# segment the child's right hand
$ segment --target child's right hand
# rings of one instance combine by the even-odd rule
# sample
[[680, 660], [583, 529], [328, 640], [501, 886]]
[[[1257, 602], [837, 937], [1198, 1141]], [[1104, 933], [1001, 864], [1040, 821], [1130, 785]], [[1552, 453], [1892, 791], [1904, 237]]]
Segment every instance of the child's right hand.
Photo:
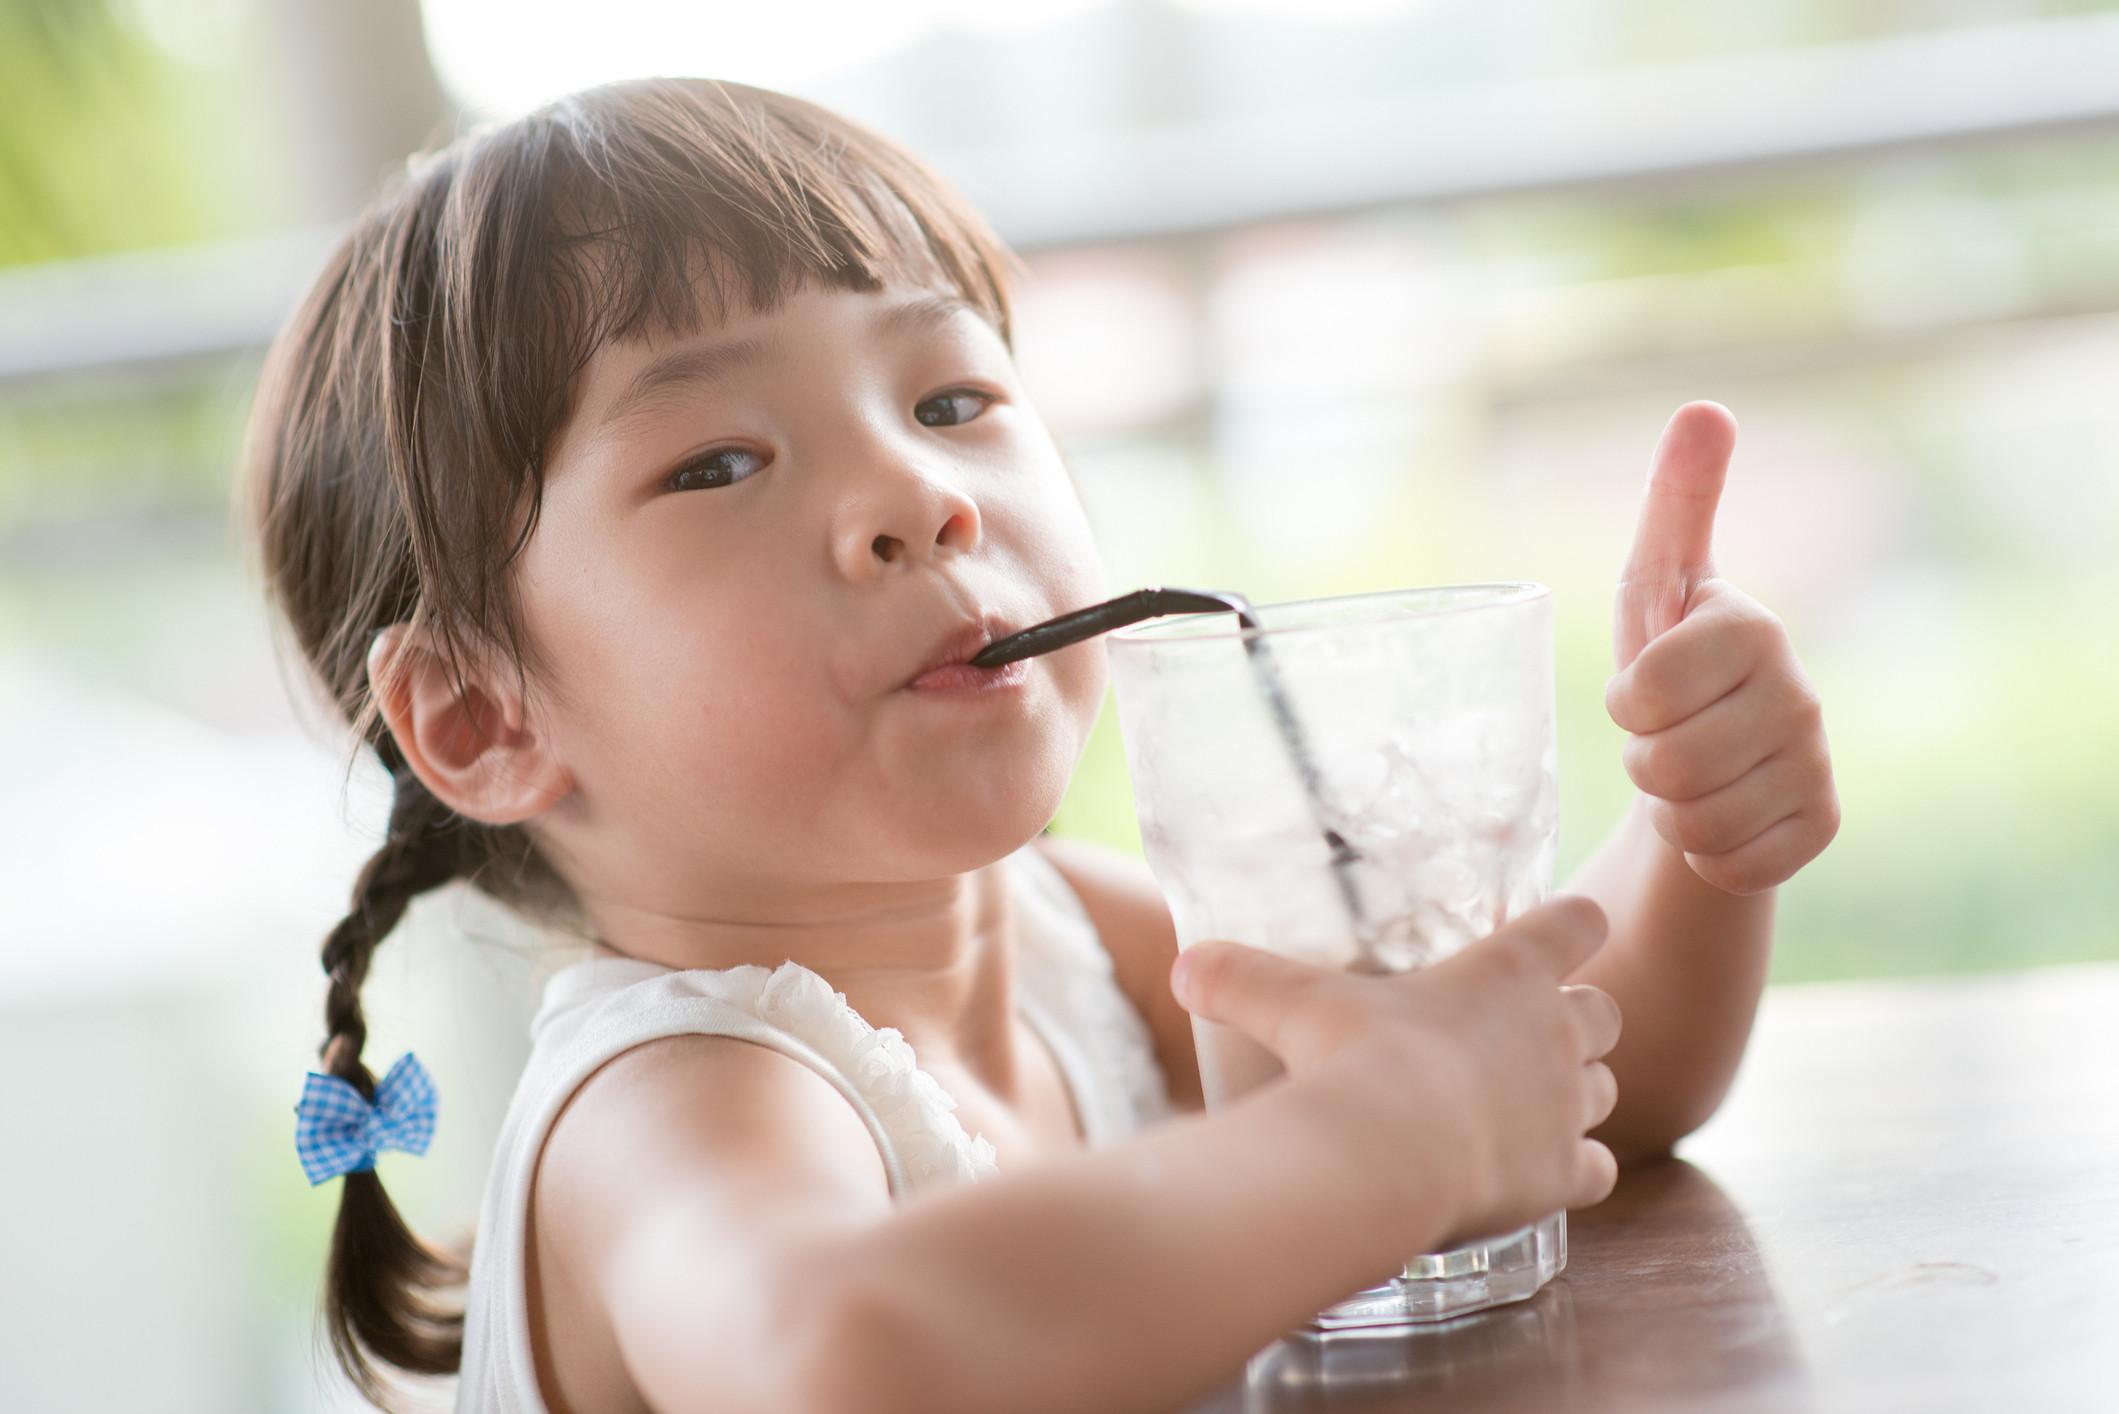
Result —
[[1601, 946], [1607, 930], [1603, 911], [1586, 898], [1564, 896], [1521, 916], [1477, 944], [1428, 969], [1381, 978], [1322, 968], [1231, 943], [1202, 944], [1180, 954], [1170, 975], [1174, 994], [1195, 1016], [1232, 1025], [1274, 1053], [1321, 1111], [1317, 1114], [1370, 1172], [1440, 1178], [1449, 1197], [1452, 1241], [1505, 1232], [1560, 1208], [1594, 1204], [1610, 1192], [1618, 1171], [1611, 1151], [1585, 1134], [1611, 1114], [1617, 1083], [1603, 1060], [1620, 1035], [1619, 1010], [1607, 993], [1560, 983]]

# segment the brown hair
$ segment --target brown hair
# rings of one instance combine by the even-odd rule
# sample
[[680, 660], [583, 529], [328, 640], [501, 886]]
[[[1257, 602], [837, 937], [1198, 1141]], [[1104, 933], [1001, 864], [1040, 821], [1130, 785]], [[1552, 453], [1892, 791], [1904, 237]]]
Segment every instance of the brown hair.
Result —
[[[271, 353], [250, 425], [248, 511], [270, 594], [328, 700], [392, 772], [395, 797], [385, 841], [357, 878], [349, 912], [326, 938], [325, 1069], [373, 1097], [360, 992], [373, 952], [417, 894], [460, 878], [535, 916], [567, 911], [572, 894], [521, 827], [484, 825], [456, 815], [419, 784], [379, 719], [366, 672], [370, 644], [389, 625], [419, 625], [454, 669], [489, 653], [526, 674], [534, 664], [511, 589], [511, 566], [537, 525], [545, 453], [568, 413], [571, 386], [594, 350], [609, 340], [691, 331], [738, 301], [766, 311], [810, 281], [860, 291], [907, 285], [953, 289], [1008, 331], [1007, 254], [977, 216], [933, 173], [903, 149], [815, 106], [770, 92], [703, 80], [655, 80], [594, 89], [415, 161], [400, 184], [354, 226]], [[440, 1374], [459, 1368], [461, 1307], [443, 1299], [463, 1282], [462, 1259], [424, 1244], [407, 1228], [373, 1171], [345, 1176], [323, 1300], [329, 1337], [341, 1365], [371, 1399], [384, 1394], [381, 1367]]]

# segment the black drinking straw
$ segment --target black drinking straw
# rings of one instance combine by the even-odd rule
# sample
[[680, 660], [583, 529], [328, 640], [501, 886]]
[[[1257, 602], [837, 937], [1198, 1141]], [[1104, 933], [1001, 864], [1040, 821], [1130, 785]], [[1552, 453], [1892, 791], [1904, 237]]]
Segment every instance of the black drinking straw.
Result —
[[972, 667], [995, 668], [1026, 658], [1050, 653], [1096, 636], [1152, 618], [1177, 614], [1234, 612], [1243, 628], [1256, 629], [1260, 626], [1249, 602], [1240, 594], [1157, 587], [1149, 587], [1054, 618], [992, 642], [969, 660]]
[[1242, 595], [1231, 592], [1149, 587], [1051, 619], [990, 643], [969, 661], [972, 667], [991, 668], [1062, 649], [1096, 636], [1152, 618], [1176, 614], [1233, 612], [1243, 630], [1243, 646], [1274, 723], [1295, 767], [1314, 820], [1330, 850], [1332, 868], [1353, 928], [1363, 970], [1379, 970], [1365, 928], [1365, 912], [1351, 870], [1361, 857], [1332, 822], [1336, 813], [1328, 803], [1321, 774], [1252, 604]]

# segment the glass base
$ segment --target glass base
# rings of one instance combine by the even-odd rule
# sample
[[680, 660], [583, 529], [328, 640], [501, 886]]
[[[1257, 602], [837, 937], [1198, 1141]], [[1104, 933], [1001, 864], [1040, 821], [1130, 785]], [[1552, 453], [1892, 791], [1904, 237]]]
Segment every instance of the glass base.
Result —
[[1563, 1211], [1510, 1234], [1443, 1252], [1413, 1257], [1400, 1276], [1332, 1306], [1314, 1318], [1310, 1329], [1327, 1332], [1440, 1321], [1528, 1298], [1565, 1268], [1567, 1257], [1566, 1219]]

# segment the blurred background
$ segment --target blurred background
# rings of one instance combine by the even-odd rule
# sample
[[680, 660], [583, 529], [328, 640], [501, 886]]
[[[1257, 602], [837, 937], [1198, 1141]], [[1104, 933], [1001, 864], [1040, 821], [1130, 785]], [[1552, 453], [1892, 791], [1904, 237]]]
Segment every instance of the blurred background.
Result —
[[[960, 182], [1026, 257], [1019, 356], [1097, 520], [1113, 585], [1203, 582], [1276, 598], [1449, 580], [1534, 578], [1555, 586], [1562, 723], [1563, 870], [1594, 843], [1628, 798], [1602, 701], [1612, 589], [1651, 446], [1671, 409], [1698, 396], [1729, 404], [1745, 429], [1719, 528], [1722, 570], [1783, 614], [1825, 697], [1847, 819], [1837, 845], [1785, 891], [1776, 982], [2014, 968], [2119, 955], [2119, 4], [2034, 0], [801, 0], [742, 6], [715, 0], [0, 0], [0, 1075], [0, 1405], [10, 1410], [310, 1411], [354, 1406], [317, 1360], [313, 1297], [336, 1189], [307, 1190], [289, 1151], [289, 1113], [319, 1030], [315, 952], [383, 815], [379, 784], [288, 685], [228, 512], [241, 428], [260, 354], [342, 224], [410, 151], [585, 83], [656, 72], [705, 73], [798, 90], [907, 140]], [[432, 1157], [383, 1166], [422, 1225], [467, 1232], [541, 967], [538, 940], [471, 897], [432, 899], [378, 960], [371, 1058], [417, 1046], [449, 1097]], [[1116, 730], [1101, 725], [1058, 828], [1137, 848]]]

